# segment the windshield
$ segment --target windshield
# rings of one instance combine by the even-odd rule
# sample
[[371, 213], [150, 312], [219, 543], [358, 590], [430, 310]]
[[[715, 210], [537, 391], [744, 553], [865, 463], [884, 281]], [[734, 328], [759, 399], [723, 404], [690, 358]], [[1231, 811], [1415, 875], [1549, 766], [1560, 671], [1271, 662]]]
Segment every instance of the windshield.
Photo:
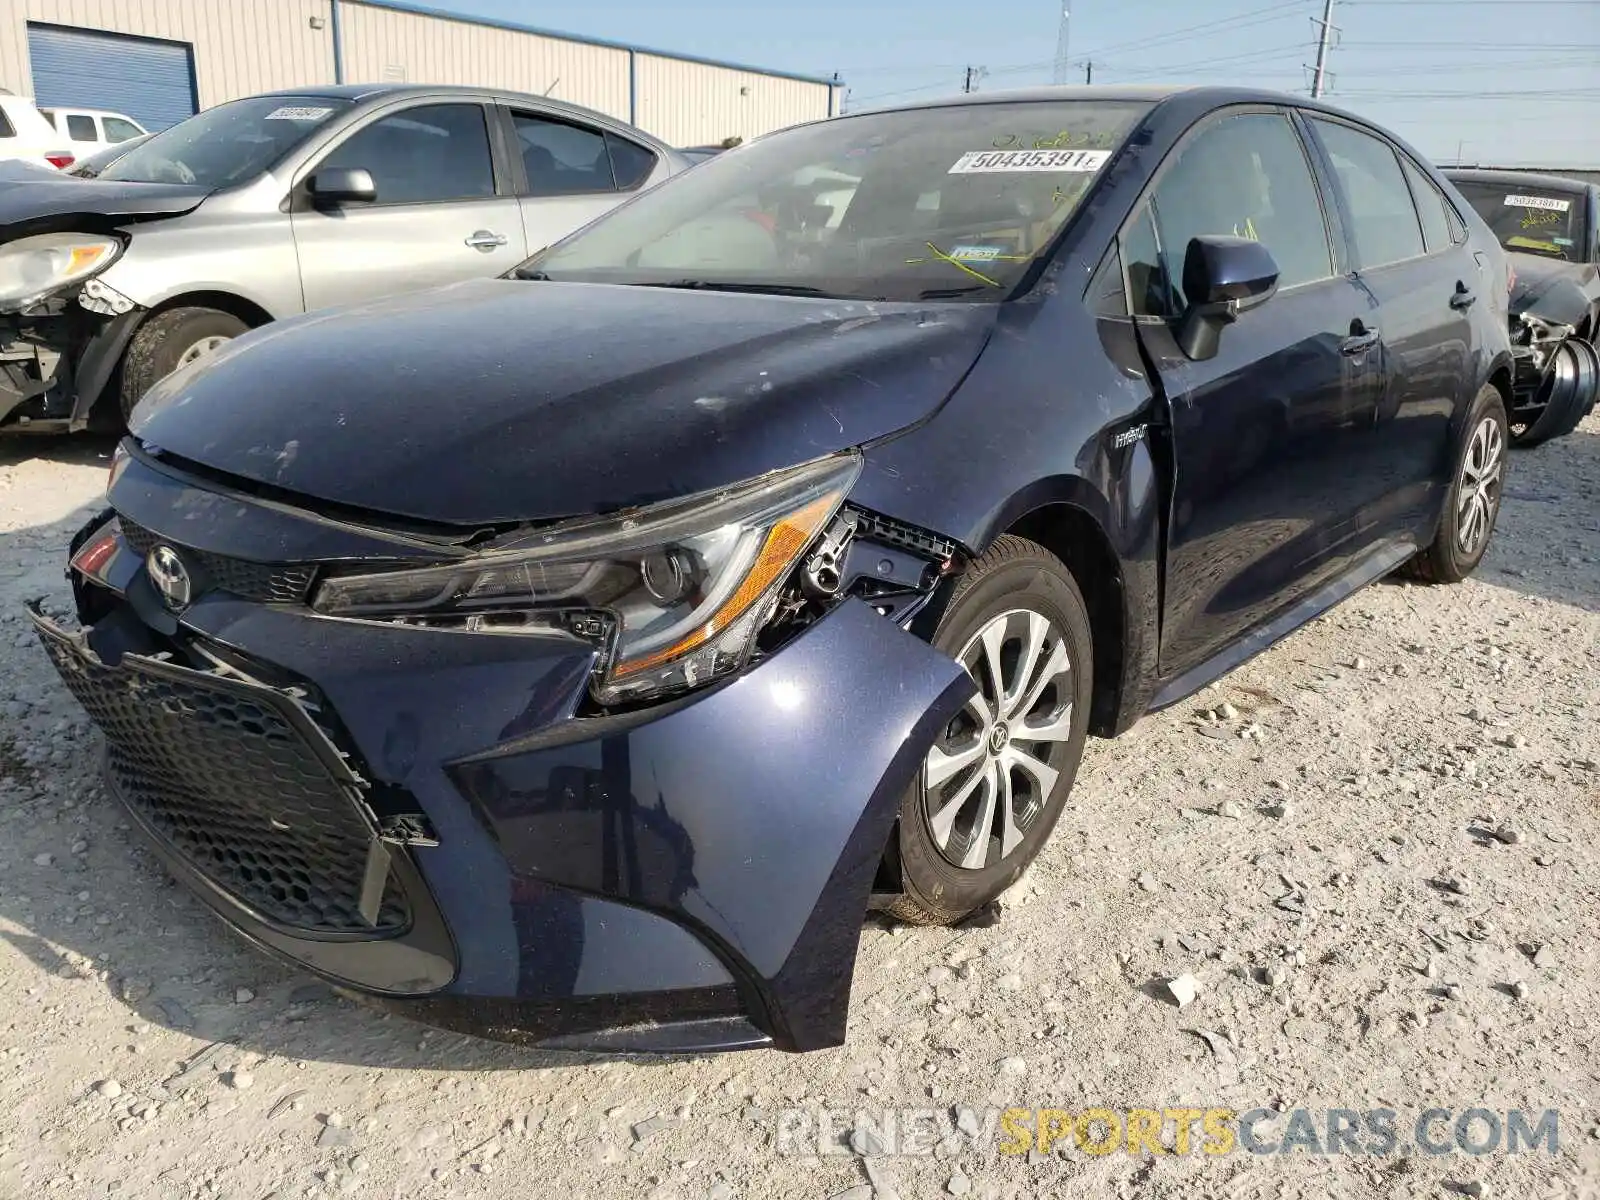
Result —
[[1503, 246], [1510, 250], [1572, 261], [1583, 261], [1584, 235], [1583, 193], [1525, 186], [1514, 181], [1502, 183], [1455, 181], [1455, 186], [1489, 226]]
[[195, 184], [212, 190], [246, 182], [271, 167], [330, 119], [350, 106], [347, 100], [316, 96], [271, 96], [239, 100], [213, 107], [155, 135], [126, 153], [103, 171], [101, 179], [130, 182]]
[[793, 129], [717, 155], [524, 264], [518, 273], [524, 278], [813, 294], [856, 299], [999, 299], [1012, 289], [1052, 241], [1147, 105], [1090, 101], [1052, 101], [957, 105], [842, 118]]

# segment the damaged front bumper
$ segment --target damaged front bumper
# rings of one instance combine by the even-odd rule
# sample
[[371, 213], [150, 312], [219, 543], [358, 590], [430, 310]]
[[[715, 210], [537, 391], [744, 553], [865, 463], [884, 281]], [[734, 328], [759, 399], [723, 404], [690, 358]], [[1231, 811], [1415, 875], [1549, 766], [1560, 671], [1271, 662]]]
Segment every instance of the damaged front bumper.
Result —
[[96, 279], [81, 287], [37, 302], [18, 312], [0, 313], [0, 432], [74, 432], [86, 428], [145, 310]]
[[[182, 881], [248, 939], [409, 1016], [473, 1033], [560, 1048], [688, 1051], [769, 1045], [800, 1051], [842, 1042], [860, 922], [901, 799], [934, 736], [969, 697], [974, 685], [956, 663], [858, 600], [844, 600], [784, 646], [729, 681], [637, 713], [577, 716], [596, 651], [576, 638], [484, 635], [322, 618], [297, 605], [256, 602], [211, 589], [175, 618], [158, 601], [147, 566], [149, 531], [106, 515], [75, 540], [80, 634], [35, 612], [34, 623], [58, 670], [106, 734], [108, 781]], [[126, 472], [111, 495], [166, 508], [152, 478], [144, 493]], [[190, 545], [208, 538], [204, 517], [184, 528]], [[252, 520], [230, 501], [228, 524]]]

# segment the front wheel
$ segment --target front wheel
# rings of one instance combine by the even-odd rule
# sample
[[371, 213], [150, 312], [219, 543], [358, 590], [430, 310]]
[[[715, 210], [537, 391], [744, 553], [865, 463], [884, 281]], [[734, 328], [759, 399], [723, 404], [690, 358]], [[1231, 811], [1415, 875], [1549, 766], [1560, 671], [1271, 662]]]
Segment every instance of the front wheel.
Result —
[[1082, 757], [1092, 695], [1092, 646], [1090, 624], [1081, 593], [1068, 569], [1039, 545], [1007, 534], [971, 565], [961, 579], [933, 638], [935, 646], [957, 659], [976, 684], [977, 693], [943, 731], [927, 755], [919, 776], [902, 799], [899, 824], [899, 853], [903, 891], [888, 907], [899, 918], [921, 924], [950, 924], [992, 900], [1012, 884], [1038, 854], [1060, 814]]
[[244, 321], [229, 313], [205, 307], [178, 307], [156, 314], [139, 327], [128, 347], [122, 366], [121, 409], [125, 421], [137, 403], [155, 383], [177, 370], [205, 358], [248, 329]]
[[1454, 583], [1463, 580], [1477, 568], [1488, 548], [1499, 511], [1503, 485], [1508, 428], [1503, 398], [1493, 385], [1486, 385], [1476, 397], [1468, 416], [1452, 482], [1434, 541], [1404, 567], [1404, 573], [1427, 583]]

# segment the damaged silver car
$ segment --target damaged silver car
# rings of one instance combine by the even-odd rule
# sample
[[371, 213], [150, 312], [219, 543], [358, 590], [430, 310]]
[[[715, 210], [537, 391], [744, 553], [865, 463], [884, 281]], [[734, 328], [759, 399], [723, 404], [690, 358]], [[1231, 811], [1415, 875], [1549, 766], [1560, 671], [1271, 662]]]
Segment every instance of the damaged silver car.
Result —
[[359, 303], [417, 289], [503, 274], [535, 252], [688, 165], [677, 153], [638, 130], [594, 112], [540, 97], [469, 88], [357, 85], [251, 97], [211, 108], [121, 154], [93, 179], [0, 165], [0, 431], [62, 432], [120, 424], [154, 382], [210, 354], [247, 329], [309, 310]]
[[1600, 390], [1600, 262], [1600, 187], [1569, 179], [1533, 173], [1483, 169], [1443, 172], [1478, 213], [1508, 251], [1515, 274], [1511, 298], [1511, 335], [1517, 364], [1509, 428], [1513, 443], [1528, 447], [1571, 432], [1595, 406]]

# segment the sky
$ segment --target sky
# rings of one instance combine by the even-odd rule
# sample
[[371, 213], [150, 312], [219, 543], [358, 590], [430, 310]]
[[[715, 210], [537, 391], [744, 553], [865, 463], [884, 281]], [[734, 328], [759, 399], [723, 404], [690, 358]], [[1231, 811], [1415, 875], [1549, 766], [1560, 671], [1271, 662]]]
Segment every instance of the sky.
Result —
[[[1335, 42], [1329, 54], [1326, 99], [1388, 127], [1435, 161], [1600, 168], [1600, 0], [1334, 0]], [[523, 0], [430, 0], [436, 8], [768, 68], [844, 78], [847, 111], [960, 92], [968, 66], [987, 69], [976, 86], [991, 91], [1051, 82], [1063, 5], [1055, 0], [816, 0], [790, 4], [740, 0], [592, 0], [583, 6]], [[1323, 0], [1068, 0], [1071, 76], [1080, 83], [1090, 62], [1095, 83], [1244, 83], [1308, 94]]]

